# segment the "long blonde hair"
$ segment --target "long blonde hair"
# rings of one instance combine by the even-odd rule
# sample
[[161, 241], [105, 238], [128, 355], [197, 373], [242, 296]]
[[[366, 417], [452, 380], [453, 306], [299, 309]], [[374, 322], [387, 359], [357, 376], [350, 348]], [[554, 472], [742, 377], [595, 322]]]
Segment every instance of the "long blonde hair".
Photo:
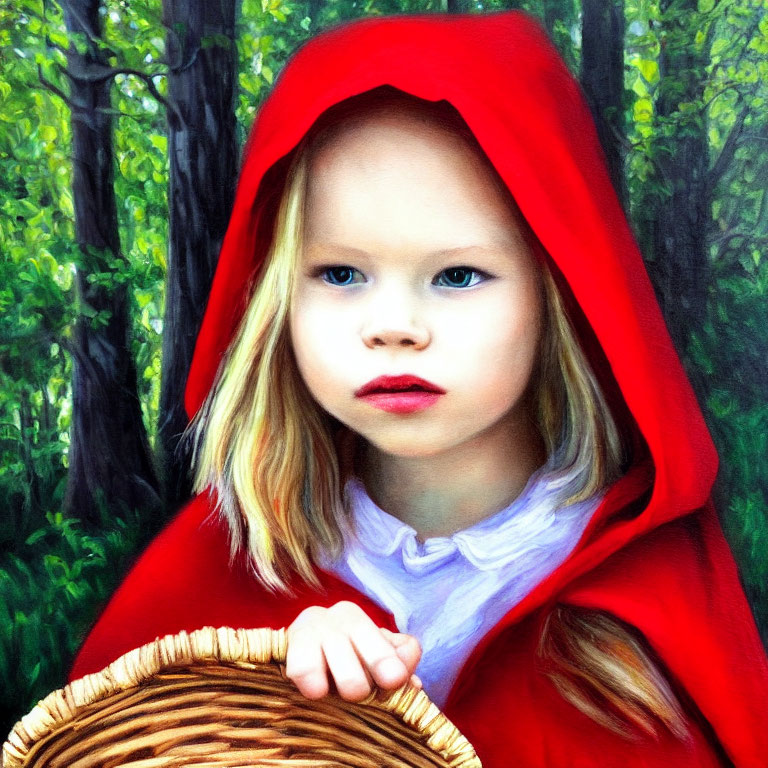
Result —
[[[296, 150], [289, 169], [276, 218], [271, 246], [257, 277], [256, 286], [237, 331], [224, 356], [210, 392], [184, 434], [193, 441], [194, 491], [215, 492], [217, 507], [230, 527], [232, 556], [245, 551], [255, 576], [270, 590], [290, 593], [294, 577], [317, 587], [314, 565], [323, 557], [340, 555], [349, 522], [341, 501], [342, 475], [337, 447], [340, 426], [314, 402], [302, 380], [291, 350], [287, 322], [292, 285], [302, 242], [309, 148], [317, 134], [310, 133]], [[663, 673], [631, 631], [606, 614], [555, 606], [545, 623], [538, 650], [543, 669], [567, 700], [604, 726], [630, 737], [638, 730], [653, 735], [660, 724], [682, 738], [685, 726], [680, 707]], [[561, 504], [583, 501], [603, 491], [624, 472], [630, 457], [621, 432], [574, 330], [547, 259], [540, 261], [547, 310], [539, 362], [532, 382], [538, 425], [548, 453], [547, 470], [563, 477]], [[450, 120], [470, 142], [475, 140], [456, 113]]]

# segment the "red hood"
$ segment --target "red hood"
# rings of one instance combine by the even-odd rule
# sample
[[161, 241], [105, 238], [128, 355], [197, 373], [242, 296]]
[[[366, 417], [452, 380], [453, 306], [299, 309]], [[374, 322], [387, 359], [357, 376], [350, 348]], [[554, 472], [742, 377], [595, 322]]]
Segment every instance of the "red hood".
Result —
[[[465, 667], [463, 679], [470, 682], [472, 668], [502, 629], [551, 599], [609, 611], [639, 629], [712, 726], [735, 765], [760, 766], [766, 745], [761, 724], [767, 714], [768, 667], [735, 568], [709, 499], [718, 459], [693, 393], [668, 334], [637, 245], [610, 182], [591, 116], [579, 87], [539, 24], [519, 11], [481, 15], [397, 17], [359, 21], [326, 32], [305, 45], [287, 65], [259, 115], [248, 143], [231, 222], [225, 239], [187, 384], [186, 407], [190, 417], [200, 408], [247, 301], [246, 291], [268, 248], [270, 206], [280, 191], [279, 171], [267, 173], [294, 148], [322, 112], [345, 99], [386, 84], [427, 100], [447, 100], [461, 114], [512, 194], [521, 211], [564, 278], [587, 324], [580, 329], [589, 353], [625, 403], [649, 449], [650, 460], [636, 466], [611, 489], [571, 557], [482, 640]], [[652, 484], [649, 501], [631, 514], [616, 515]], [[168, 555], [156, 548], [158, 562]]]
[[716, 474], [717, 456], [693, 393], [670, 340], [635, 241], [609, 179], [590, 113], [578, 86], [542, 28], [524, 13], [508, 12], [488, 15], [400, 17], [364, 20], [332, 30], [308, 42], [287, 65], [259, 115], [248, 142], [236, 199], [187, 383], [185, 405], [190, 417], [197, 411], [212, 384], [220, 360], [247, 302], [245, 291], [268, 246], [260, 222], [270, 190], [258, 189], [267, 171], [294, 148], [316, 119], [334, 103], [385, 84], [428, 100], [447, 100], [459, 111], [513, 195], [529, 224], [567, 281], [602, 349], [625, 401], [649, 447], [655, 470], [654, 494], [643, 513], [623, 530], [624, 541], [705, 504]]

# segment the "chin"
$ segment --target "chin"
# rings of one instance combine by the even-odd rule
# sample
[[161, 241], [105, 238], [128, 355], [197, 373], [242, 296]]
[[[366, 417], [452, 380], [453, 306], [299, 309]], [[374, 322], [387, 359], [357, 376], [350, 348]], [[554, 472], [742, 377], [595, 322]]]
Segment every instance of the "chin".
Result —
[[415, 445], [412, 441], [405, 444], [389, 446], [373, 444], [382, 452], [394, 456], [402, 458], [425, 458], [439, 454], [444, 447], [432, 444], [428, 445]]
[[452, 447], [457, 443], [433, 438], [429, 435], [425, 435], [423, 430], [408, 430], [396, 435], [367, 434], [363, 433], [363, 437], [380, 452], [393, 456], [404, 458], [424, 458], [436, 455]]

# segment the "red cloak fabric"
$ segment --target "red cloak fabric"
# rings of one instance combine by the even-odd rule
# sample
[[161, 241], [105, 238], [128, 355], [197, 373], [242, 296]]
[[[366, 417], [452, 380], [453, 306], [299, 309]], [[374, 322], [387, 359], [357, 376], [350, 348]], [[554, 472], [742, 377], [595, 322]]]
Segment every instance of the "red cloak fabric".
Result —
[[[768, 767], [768, 665], [733, 562], [709, 498], [717, 467], [716, 454], [695, 399], [670, 340], [637, 247], [610, 182], [591, 118], [578, 86], [539, 24], [519, 11], [474, 16], [406, 16], [358, 21], [326, 32], [305, 45], [287, 65], [257, 119], [248, 142], [234, 207], [187, 384], [185, 405], [190, 416], [200, 407], [247, 301], [246, 289], [268, 246], [268, 200], [280, 174], [264, 174], [293, 149], [312, 124], [329, 106], [385, 84], [427, 100], [448, 100], [463, 116], [562, 276], [581, 312], [590, 355], [600, 356], [647, 446], [647, 455], [611, 488], [570, 558], [479, 641], [450, 694], [444, 710], [473, 743], [488, 768], [571, 766], [736, 766], [740, 768]], [[354, 599], [378, 624], [395, 630], [393, 617], [347, 585], [321, 571], [322, 592], [303, 588], [291, 599], [268, 594], [239, 564], [229, 566], [227, 533], [205, 493], [188, 504], [142, 556], [108, 606], [82, 648], [70, 677], [97, 671], [123, 653], [162, 634], [209, 625], [286, 627], [304, 607]], [[692, 738], [684, 744], [668, 737], [631, 743], [599, 726], [564, 700], [533, 662], [543, 619], [555, 602], [604, 610], [637, 628], [687, 700]]]

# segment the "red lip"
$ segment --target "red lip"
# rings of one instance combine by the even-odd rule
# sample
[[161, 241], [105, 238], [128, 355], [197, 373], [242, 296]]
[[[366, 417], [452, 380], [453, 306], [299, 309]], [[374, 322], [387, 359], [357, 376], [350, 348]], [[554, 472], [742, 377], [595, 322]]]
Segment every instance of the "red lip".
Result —
[[444, 394], [445, 390], [438, 386], [430, 382], [415, 376], [406, 374], [397, 376], [382, 376], [370, 381], [364, 385], [355, 392], [355, 397], [362, 397], [373, 394], [393, 393], [410, 391], [419, 392], [427, 392], [439, 394]]

